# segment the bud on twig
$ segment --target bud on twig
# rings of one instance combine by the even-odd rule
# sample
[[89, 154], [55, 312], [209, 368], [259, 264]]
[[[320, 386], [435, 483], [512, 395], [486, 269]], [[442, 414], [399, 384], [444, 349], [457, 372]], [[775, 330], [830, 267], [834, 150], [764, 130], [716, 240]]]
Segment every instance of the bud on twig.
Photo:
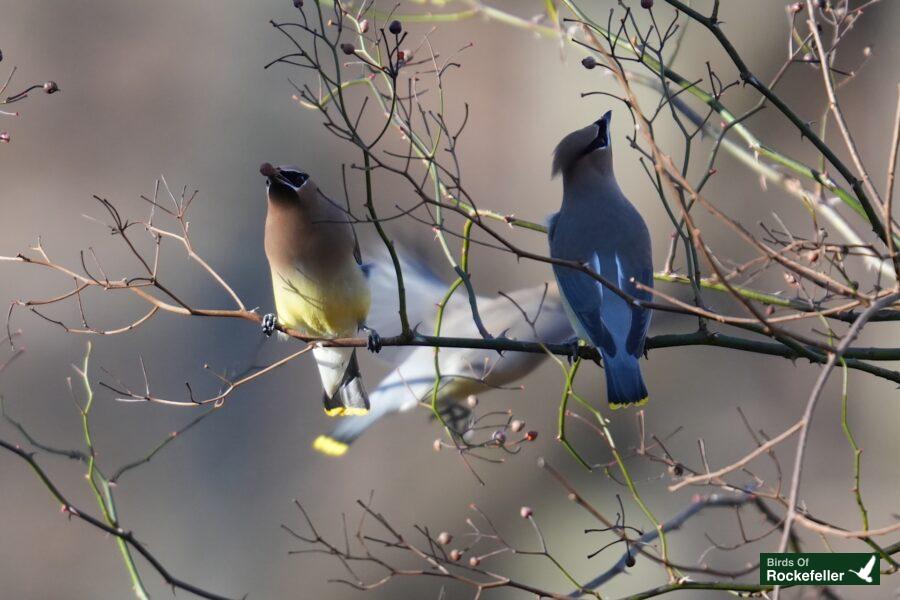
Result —
[[293, 0], [293, 4], [295, 8], [300, 9], [302, 8], [304, 4], [304, 0]]
[[462, 556], [462, 552], [461, 551], [457, 549], [453, 549], [449, 554], [450, 559], [453, 561], [459, 561]]
[[398, 35], [402, 32], [403, 28], [401, 23], [399, 20], [395, 20], [390, 23], [389, 28], [390, 33], [395, 34], [393, 35]]
[[480, 562], [479, 558], [475, 556], [471, 556], [469, 560], [469, 565], [474, 568], [478, 566]]
[[356, 49], [353, 44], [347, 43], [342, 43], [340, 46], [342, 52], [346, 55], [353, 55]]
[[448, 545], [453, 540], [452, 535], [447, 532], [441, 532], [437, 538], [438, 543], [444, 546]]
[[524, 428], [525, 422], [517, 419], [510, 422], [510, 430], [516, 433], [520, 432]]
[[588, 56], [582, 59], [581, 63], [583, 67], [589, 70], [594, 69], [597, 65], [596, 59], [592, 56]]
[[466, 403], [469, 408], [471, 409], [476, 407], [478, 403], [478, 399], [476, 395], [472, 394], [474, 395], [469, 395], [466, 399]]
[[48, 94], [52, 94], [58, 92], [59, 88], [55, 81], [48, 81], [43, 84], [43, 88], [44, 92]]
[[530, 507], [524, 506], [520, 508], [520, 516], [524, 519], [528, 519], [532, 517], [533, 515], [533, 509]]
[[652, 0], [641, 0], [640, 4], [642, 8], [646, 9], [650, 9], [654, 6], [654, 1]]
[[534, 430], [531, 430], [526, 433], [525, 438], [528, 441], [534, 441], [538, 436], [538, 432]]

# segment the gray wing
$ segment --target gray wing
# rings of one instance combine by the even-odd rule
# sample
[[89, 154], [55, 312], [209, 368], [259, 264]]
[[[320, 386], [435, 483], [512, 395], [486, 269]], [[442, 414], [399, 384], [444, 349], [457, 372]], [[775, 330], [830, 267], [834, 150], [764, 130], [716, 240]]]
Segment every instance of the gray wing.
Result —
[[[400, 332], [398, 289], [394, 268], [387, 250], [379, 241], [377, 247], [368, 248], [366, 253], [371, 261], [362, 268], [368, 281], [371, 297], [371, 307], [365, 324], [383, 335], [392, 335]], [[420, 330], [427, 331], [433, 324], [436, 313], [435, 305], [447, 291], [449, 285], [422, 263], [409, 258], [410, 253], [398, 247], [406, 296], [407, 315], [410, 326], [414, 328], [420, 326]], [[397, 366], [412, 353], [415, 347], [385, 347], [376, 357], [393, 366]]]
[[[634, 298], [644, 301], [652, 301], [652, 294], [648, 291], [640, 290], [631, 279], [648, 287], [653, 287], [653, 271], [651, 266], [638, 266], [631, 264], [627, 257], [624, 261], [618, 254], [616, 259], [618, 274], [617, 281], [619, 288]], [[629, 305], [631, 310], [631, 324], [626, 341], [626, 351], [633, 356], [639, 356], [643, 353], [644, 343], [649, 328], [652, 311], [648, 308]]]
[[[588, 335], [592, 344], [611, 353], [615, 352], [614, 343], [602, 321], [602, 307], [604, 291], [602, 284], [586, 274], [564, 266], [554, 265], [553, 269], [558, 282], [561, 294], [584, 333]], [[595, 252], [588, 263], [589, 267], [598, 274], [605, 276], [598, 256]]]
[[547, 217], [546, 221], [546, 225], [548, 232], [548, 240], [552, 243], [554, 236], [556, 225], [559, 216], [559, 212], [551, 214]]

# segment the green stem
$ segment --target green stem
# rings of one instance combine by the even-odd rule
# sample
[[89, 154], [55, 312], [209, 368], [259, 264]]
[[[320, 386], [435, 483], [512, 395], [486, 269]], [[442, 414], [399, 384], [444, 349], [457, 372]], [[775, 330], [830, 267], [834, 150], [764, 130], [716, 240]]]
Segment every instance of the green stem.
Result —
[[584, 467], [589, 471], [593, 470], [590, 465], [575, 449], [567, 439], [566, 430], [566, 421], [567, 407], [569, 399], [572, 395], [572, 387], [575, 376], [581, 363], [580, 357], [574, 363], [571, 368], [567, 369], [564, 364], [562, 366], [566, 375], [565, 384], [558, 412], [558, 431], [557, 438], [575, 459]]
[[[88, 374], [92, 345], [89, 341], [79, 376], [83, 383], [86, 400], [83, 408], [79, 407], [81, 415], [83, 435], [88, 452], [87, 463], [87, 479], [106, 524], [113, 528], [119, 528], [114, 499], [109, 483], [100, 471], [96, 468], [95, 459], [96, 455], [91, 432], [89, 418], [94, 399], [94, 395]], [[140, 600], [148, 600], [149, 596], [135, 564], [131, 551], [125, 539], [116, 536], [116, 542], [132, 583], [134, 593]]]
[[843, 376], [841, 404], [841, 426], [845, 436], [853, 451], [854, 461], [854, 486], [853, 491], [860, 511], [863, 529], [868, 531], [869, 525], [868, 512], [862, 499], [861, 492], [861, 451], [851, 431], [848, 421], [848, 369], [845, 361], [841, 358]]
[[370, 157], [367, 151], [363, 151], [366, 191], [366, 207], [378, 234], [389, 253], [393, 266], [398, 289], [398, 309], [401, 327], [401, 336], [411, 337], [412, 333], [408, 321], [405, 286], [401, 264], [393, 242], [384, 229], [376, 211], [373, 198]]

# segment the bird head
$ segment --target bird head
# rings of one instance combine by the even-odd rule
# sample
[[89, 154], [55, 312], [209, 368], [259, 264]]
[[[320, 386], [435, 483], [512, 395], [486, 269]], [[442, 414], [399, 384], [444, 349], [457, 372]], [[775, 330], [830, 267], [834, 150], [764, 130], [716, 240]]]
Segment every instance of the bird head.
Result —
[[270, 163], [266, 162], [260, 166], [260, 173], [266, 177], [267, 194], [270, 201], [290, 203], [301, 202], [307, 194], [314, 194], [315, 186], [308, 174], [293, 166], [288, 165], [274, 166]]
[[599, 170], [603, 174], [612, 174], [612, 155], [610, 135], [610, 125], [613, 111], [608, 111], [596, 121], [585, 127], [568, 134], [555, 148], [552, 172], [553, 177], [562, 172], [564, 176], [581, 168], [588, 167]]

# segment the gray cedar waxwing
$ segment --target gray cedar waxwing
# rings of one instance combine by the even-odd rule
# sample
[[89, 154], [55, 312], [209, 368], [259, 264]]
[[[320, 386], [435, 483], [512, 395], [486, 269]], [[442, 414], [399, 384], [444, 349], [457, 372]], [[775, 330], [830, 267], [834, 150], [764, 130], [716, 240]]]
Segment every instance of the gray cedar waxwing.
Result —
[[[275, 167], [264, 162], [259, 171], [267, 178], [268, 207], [265, 228], [265, 251], [271, 270], [277, 319], [283, 325], [317, 337], [353, 337], [363, 327], [370, 307], [370, 294], [355, 235], [345, 213], [326, 199], [307, 174], [292, 166]], [[324, 408], [329, 416], [359, 415], [368, 412], [369, 400], [361, 379], [354, 348], [315, 346], [313, 351], [324, 389]], [[274, 331], [275, 315], [265, 315], [262, 328], [268, 336]], [[370, 334], [370, 343], [377, 343]]]
[[[372, 410], [365, 416], [343, 419], [330, 434], [319, 436], [314, 443], [315, 450], [338, 457], [348, 451], [349, 445], [380, 419], [394, 413], [410, 410], [423, 402], [430, 402], [435, 377], [433, 348], [421, 347], [408, 356], [405, 361], [383, 379], [371, 395]], [[438, 399], [442, 406], [458, 402], [468, 395], [486, 391], [515, 382], [533, 371], [547, 356], [542, 353], [505, 352], [501, 357], [496, 351], [460, 348], [441, 348], [439, 355], [442, 380]], [[573, 332], [561, 303], [556, 286], [539, 286], [515, 291], [510, 295], [532, 321], [537, 316], [534, 326], [528, 323], [518, 308], [507, 298], [478, 298], [479, 311], [485, 325], [490, 331], [501, 332], [513, 339], [557, 343], [571, 339]], [[445, 310], [441, 334], [448, 336], [479, 337], [467, 298], [464, 294], [457, 294]], [[404, 268], [404, 279], [408, 291], [432, 284], [422, 280]], [[446, 283], [434, 290], [431, 306], [446, 292]]]
[[[653, 276], [650, 236], [645, 221], [620, 190], [613, 172], [613, 159], [610, 141], [611, 110], [597, 121], [566, 136], [555, 149], [552, 175], [562, 174], [564, 190], [561, 210], [549, 218], [548, 236], [551, 257], [583, 263], [633, 297], [642, 300], [651, 300], [651, 293], [636, 288], [635, 281], [652, 288]], [[613, 408], [644, 403], [648, 398], [639, 363], [651, 317], [650, 309], [634, 306], [590, 276], [569, 267], [553, 265], [567, 314], [578, 336], [596, 347], [601, 353], [607, 384], [607, 400]]]

